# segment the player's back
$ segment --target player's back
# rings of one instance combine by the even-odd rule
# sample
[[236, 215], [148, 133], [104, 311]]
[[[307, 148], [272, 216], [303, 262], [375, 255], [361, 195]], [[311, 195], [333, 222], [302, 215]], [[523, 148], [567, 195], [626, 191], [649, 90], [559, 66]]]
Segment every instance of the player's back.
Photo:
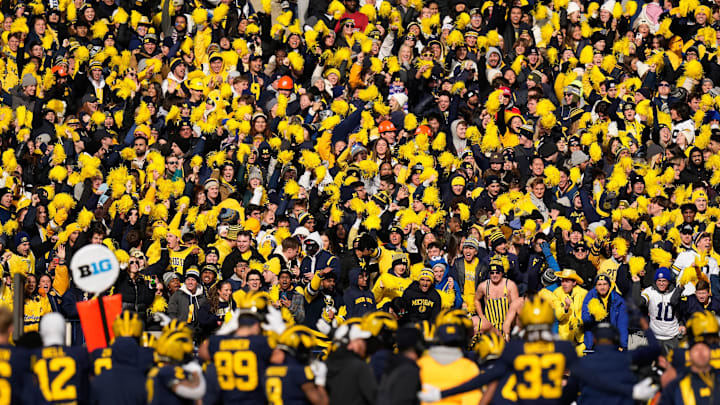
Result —
[[153, 349], [139, 346], [135, 339], [131, 337], [118, 337], [110, 347], [96, 349], [90, 354], [91, 368], [93, 375], [97, 376], [106, 370], [112, 369], [113, 365], [113, 357], [114, 348], [119, 347], [122, 353], [118, 356], [116, 356], [118, 360], [129, 366], [135, 367], [145, 373], [153, 366]]
[[[447, 363], [436, 360], [431, 351], [429, 351], [419, 359], [417, 363], [420, 370], [420, 379], [423, 384], [431, 384], [441, 389], [451, 388], [465, 382], [469, 381], [478, 374], [479, 370], [476, 363], [462, 356], [451, 362]], [[458, 404], [475, 403], [479, 402], [482, 397], [480, 390], [475, 390], [441, 400], [438, 404]]]
[[[99, 405], [144, 404], [147, 399], [145, 376], [148, 368], [147, 362], [139, 360], [146, 348], [139, 347], [134, 338], [116, 338], [111, 348], [99, 349], [105, 352], [109, 350], [111, 354], [111, 358], [101, 358], [97, 360], [110, 360], [109, 368], [103, 368], [93, 379], [91, 383], [91, 405]], [[96, 360], [95, 366], [98, 364]]]
[[208, 349], [217, 374], [217, 381], [221, 394], [221, 403], [265, 404], [264, 376], [270, 356], [271, 350], [266, 337], [258, 335], [244, 337], [234, 336], [212, 336], [209, 341]]
[[39, 393], [31, 383], [32, 377], [29, 373], [27, 352], [10, 345], [0, 345], [0, 404], [17, 404], [22, 403], [21, 399], [28, 403], [28, 399]]
[[177, 396], [173, 391], [173, 387], [176, 383], [187, 379], [187, 373], [180, 365], [166, 364], [160, 363], [151, 369], [148, 374], [146, 382], [147, 400], [147, 405], [190, 405], [195, 403], [195, 401]]
[[48, 346], [34, 351], [31, 357], [31, 370], [37, 380], [38, 387], [46, 401], [53, 404], [70, 404], [86, 401], [88, 394], [88, 383], [89, 361], [86, 350], [82, 347]]
[[305, 405], [310, 403], [307, 399], [301, 385], [314, 382], [314, 376], [309, 366], [305, 366], [289, 355], [286, 355], [283, 364], [277, 365], [272, 365], [268, 367], [265, 374], [266, 378], [265, 385], [268, 403], [274, 405]]
[[540, 405], [560, 403], [563, 395], [563, 378], [565, 371], [577, 358], [573, 345], [566, 341], [539, 341], [531, 342], [514, 340], [508, 343], [500, 359], [514, 375], [515, 383], [513, 389], [507, 384], [502, 387], [505, 399], [515, 400], [518, 404], [527, 404]]

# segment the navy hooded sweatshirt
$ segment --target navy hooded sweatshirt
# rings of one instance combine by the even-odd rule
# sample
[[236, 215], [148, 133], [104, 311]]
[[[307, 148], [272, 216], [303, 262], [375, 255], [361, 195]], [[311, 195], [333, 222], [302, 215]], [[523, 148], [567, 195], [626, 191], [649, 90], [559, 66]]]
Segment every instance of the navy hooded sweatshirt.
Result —
[[358, 286], [358, 277], [364, 269], [357, 267], [350, 270], [349, 275], [350, 286], [346, 291], [342, 300], [345, 302], [348, 318], [353, 317], [360, 317], [366, 313], [374, 311], [376, 307], [374, 296], [371, 292], [368, 286], [362, 287], [362, 288]]

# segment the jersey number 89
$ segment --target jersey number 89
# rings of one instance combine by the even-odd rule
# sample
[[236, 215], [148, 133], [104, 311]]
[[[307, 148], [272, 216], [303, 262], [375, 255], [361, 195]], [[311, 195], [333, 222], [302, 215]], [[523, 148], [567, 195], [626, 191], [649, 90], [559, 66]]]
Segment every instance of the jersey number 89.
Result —
[[227, 391], [237, 390], [246, 392], [253, 391], [257, 388], [258, 383], [257, 358], [253, 352], [245, 351], [230, 352], [226, 351], [220, 351], [214, 354], [214, 362], [216, 366], [219, 386], [222, 390]]

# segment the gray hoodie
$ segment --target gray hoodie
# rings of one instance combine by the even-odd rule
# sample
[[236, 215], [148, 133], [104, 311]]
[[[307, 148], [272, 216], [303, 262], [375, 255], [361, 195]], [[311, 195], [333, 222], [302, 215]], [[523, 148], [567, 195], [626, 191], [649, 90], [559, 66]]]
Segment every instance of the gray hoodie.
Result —
[[[171, 317], [188, 323], [193, 328], [198, 328], [198, 318], [197, 314], [201, 306], [202, 306], [208, 301], [203, 293], [203, 288], [199, 283], [194, 293], [191, 293], [183, 283], [180, 289], [171, 296], [168, 305], [167, 314]], [[191, 314], [190, 309], [191, 305], [193, 308]]]

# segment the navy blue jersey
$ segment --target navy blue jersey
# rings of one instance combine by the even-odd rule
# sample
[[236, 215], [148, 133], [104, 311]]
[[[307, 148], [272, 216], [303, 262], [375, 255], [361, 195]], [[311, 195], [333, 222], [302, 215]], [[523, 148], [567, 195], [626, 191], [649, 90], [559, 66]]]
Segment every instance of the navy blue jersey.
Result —
[[86, 349], [82, 347], [49, 346], [33, 351], [31, 358], [31, 369], [37, 380], [39, 389], [47, 402], [55, 404], [78, 402], [86, 402], [88, 395], [88, 385], [89, 361]]
[[[577, 361], [577, 357], [574, 346], [568, 341], [545, 341], [529, 342], [514, 340], [508, 343], [499, 359], [482, 373], [460, 386], [443, 391], [441, 396], [446, 397], [479, 388], [495, 380], [505, 382], [498, 386], [503, 399], [519, 404], [545, 405], [561, 403], [563, 395], [563, 378], [565, 371]], [[507, 376], [507, 382], [500, 379]]]
[[0, 405], [11, 404], [28, 403], [32, 403], [32, 398], [28, 391], [33, 391], [34, 384], [31, 384], [32, 378], [29, 374], [28, 364], [28, 360], [26, 352], [10, 345], [0, 345]]
[[217, 383], [220, 390], [220, 402], [225, 403], [265, 404], [264, 375], [272, 351], [265, 336], [258, 335], [245, 337], [227, 336], [210, 336], [208, 348], [217, 377]]
[[305, 405], [310, 403], [307, 399], [302, 388], [303, 384], [314, 381], [314, 376], [309, 366], [304, 365], [300, 363], [294, 358], [286, 354], [284, 363], [280, 365], [273, 365], [267, 368], [265, 385], [267, 398], [270, 405]]
[[508, 343], [499, 360], [500, 364], [512, 373], [509, 377], [507, 382], [501, 389], [501, 394], [504, 399], [515, 401], [520, 404], [529, 404], [538, 405], [559, 403], [563, 394], [563, 377], [567, 368], [578, 359], [574, 347], [570, 342], [564, 341], [546, 342], [542, 341], [534, 342], [512, 341]]
[[203, 405], [214, 405], [220, 403], [221, 392], [218, 384], [218, 380], [215, 365], [211, 363], [207, 363], [205, 368], [206, 390], [202, 400]]
[[[105, 370], [111, 369], [113, 365], [112, 358], [113, 348], [114, 344], [109, 347], [96, 349], [90, 353], [91, 369], [92, 373], [96, 376], [101, 374]], [[138, 347], [138, 356], [136, 367], [146, 373], [153, 365], [153, 349], [145, 347]], [[130, 339], [135, 340], [132, 338], [117, 338], [120, 339]]]
[[178, 365], [161, 365], [150, 370], [146, 384], [148, 405], [190, 405], [195, 403], [194, 400], [182, 398], [176, 395], [173, 390], [173, 386], [179, 382], [188, 379], [188, 375], [184, 369]]
[[109, 347], [105, 348], [100, 348], [93, 350], [90, 354], [91, 370], [94, 376], [100, 375], [103, 371], [108, 370], [112, 368], [112, 349]]

